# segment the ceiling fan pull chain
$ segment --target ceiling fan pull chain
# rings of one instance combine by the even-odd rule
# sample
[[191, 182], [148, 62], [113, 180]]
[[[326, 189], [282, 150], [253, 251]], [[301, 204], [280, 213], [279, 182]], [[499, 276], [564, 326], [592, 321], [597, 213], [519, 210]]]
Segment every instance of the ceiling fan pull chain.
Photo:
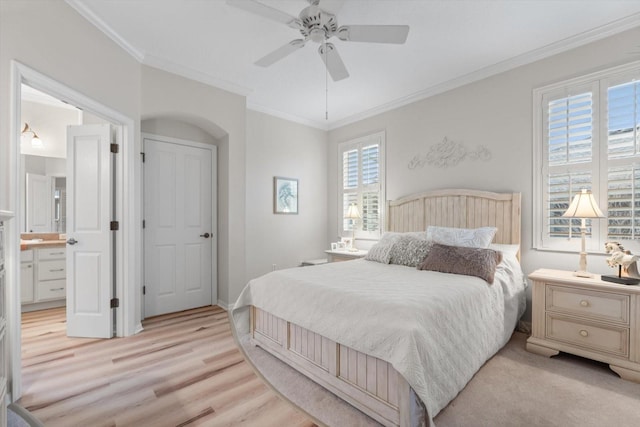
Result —
[[[325, 66], [325, 120], [328, 121], [328, 76], [329, 72], [328, 70], [328, 66]], [[325, 64], [329, 64], [327, 62], [328, 58], [327, 57], [326, 40], [323, 44], [324, 46]]]

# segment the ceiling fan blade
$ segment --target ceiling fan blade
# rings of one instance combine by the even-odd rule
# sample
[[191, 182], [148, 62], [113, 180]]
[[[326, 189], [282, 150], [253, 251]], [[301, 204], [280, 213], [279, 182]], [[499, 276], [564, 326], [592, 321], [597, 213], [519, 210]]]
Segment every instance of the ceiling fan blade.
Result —
[[298, 29], [302, 29], [302, 22], [297, 18], [279, 10], [253, 0], [226, 0], [229, 5], [246, 11], [272, 20], [278, 22], [283, 23], [293, 28]]
[[407, 38], [409, 30], [409, 26], [405, 25], [347, 25], [339, 28], [337, 32], [338, 38], [344, 41], [365, 42], [403, 44]]
[[299, 49], [305, 46], [306, 41], [302, 39], [296, 39], [279, 48], [263, 57], [254, 63], [259, 66], [267, 67], [284, 58]]
[[329, 73], [334, 81], [338, 81], [349, 77], [349, 74], [335, 46], [331, 43], [325, 43], [319, 47], [318, 51]]

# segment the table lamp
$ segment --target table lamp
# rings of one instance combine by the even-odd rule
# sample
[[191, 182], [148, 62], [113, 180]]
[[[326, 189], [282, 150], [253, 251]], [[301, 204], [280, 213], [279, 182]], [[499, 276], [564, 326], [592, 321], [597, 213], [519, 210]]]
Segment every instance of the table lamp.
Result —
[[597, 205], [592, 193], [586, 189], [582, 189], [574, 198], [566, 212], [561, 216], [567, 218], [577, 218], [581, 219], [581, 250], [580, 255], [579, 270], [574, 273], [575, 276], [580, 277], [593, 277], [593, 274], [587, 272], [586, 249], [586, 218], [604, 218], [604, 215]]
[[354, 247], [355, 239], [355, 221], [361, 218], [359, 211], [356, 204], [352, 203], [349, 207], [347, 212], [344, 218], [351, 220], [352, 232], [352, 236], [351, 245], [348, 251], [356, 252], [358, 249]]

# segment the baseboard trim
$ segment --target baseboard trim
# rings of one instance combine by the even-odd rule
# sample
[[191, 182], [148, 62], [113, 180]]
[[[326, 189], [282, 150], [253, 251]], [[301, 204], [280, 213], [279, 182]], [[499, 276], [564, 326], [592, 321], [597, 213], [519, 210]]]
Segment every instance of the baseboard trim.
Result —
[[229, 308], [228, 303], [225, 302], [221, 300], [218, 300], [217, 303], [217, 305], [223, 309], [228, 312], [229, 310]]

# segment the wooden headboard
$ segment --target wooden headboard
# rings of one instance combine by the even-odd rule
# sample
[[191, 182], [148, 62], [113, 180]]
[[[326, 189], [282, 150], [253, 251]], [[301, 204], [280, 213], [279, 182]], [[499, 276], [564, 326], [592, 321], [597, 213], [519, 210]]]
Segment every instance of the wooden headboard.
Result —
[[506, 244], [521, 244], [521, 193], [496, 193], [484, 191], [461, 189], [451, 189], [449, 190], [436, 190], [408, 196], [394, 201], [387, 201], [386, 222], [386, 231], [404, 232], [413, 231], [425, 231], [428, 225], [449, 227], [468, 228], [475, 228], [485, 226], [495, 226], [498, 230], [492, 242]]

